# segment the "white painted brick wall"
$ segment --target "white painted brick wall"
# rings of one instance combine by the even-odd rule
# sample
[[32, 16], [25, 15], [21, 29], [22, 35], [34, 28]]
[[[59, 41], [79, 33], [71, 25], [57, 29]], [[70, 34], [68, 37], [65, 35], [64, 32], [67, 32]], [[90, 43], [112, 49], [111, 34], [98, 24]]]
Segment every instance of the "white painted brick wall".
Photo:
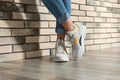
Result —
[[[0, 0], [0, 4], [4, 4], [7, 6], [2, 5], [0, 5], [0, 15], [0, 62], [5, 61], [21, 59], [25, 59], [26, 54], [26, 58], [37, 57], [43, 56], [50, 55], [50, 50], [54, 48], [55, 46], [56, 37], [57, 37], [55, 32], [56, 20], [55, 18], [50, 12], [44, 5], [41, 1], [42, 0]], [[85, 22], [87, 27], [87, 34], [85, 42], [86, 50], [93, 50], [102, 49], [120, 46], [120, 1], [118, 0], [72, 0], [72, 14], [71, 19], [75, 22]], [[3, 7], [9, 6], [9, 8], [5, 8]], [[15, 5], [12, 5], [13, 1]], [[10, 5], [6, 5], [6, 3], [8, 4]]]

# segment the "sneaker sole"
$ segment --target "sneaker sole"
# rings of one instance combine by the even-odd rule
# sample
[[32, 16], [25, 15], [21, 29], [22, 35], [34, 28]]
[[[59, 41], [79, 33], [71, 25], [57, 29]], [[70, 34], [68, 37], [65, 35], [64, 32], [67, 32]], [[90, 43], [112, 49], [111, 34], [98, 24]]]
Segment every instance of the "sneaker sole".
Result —
[[56, 62], [68, 62], [70, 60], [68, 59], [63, 59], [65, 60], [58, 58], [60, 57], [57, 57], [53, 60]]
[[[74, 59], [76, 60], [82, 57], [82, 56], [85, 51], [84, 42], [86, 34], [86, 26], [80, 23], [75, 25], [79, 28], [77, 29], [80, 29], [79, 34], [78, 32], [80, 38], [82, 35], [82, 39], [79, 40], [79, 44], [83, 44], [79, 46], [81, 47], [79, 48], [80, 50], [79, 49], [80, 52], [76, 54], [72, 52], [72, 58], [70, 58], [71, 60]], [[67, 36], [68, 40], [70, 40], [70, 38], [71, 37]], [[75, 31], [75, 33], [76, 33], [76, 32]], [[72, 41], [71, 40], [71, 42], [72, 42]]]
[[[81, 58], [85, 51], [84, 42], [86, 34], [86, 26], [82, 24], [78, 24], [76, 25], [80, 26], [80, 32], [79, 33], [80, 37], [83, 39], [80, 39], [79, 43], [80, 42], [81, 43], [80, 47], [80, 51], [79, 54], [76, 55], [76, 59]], [[81, 37], [81, 36], [82, 36], [83, 37]], [[75, 59], [75, 58], [74, 57], [74, 59]]]

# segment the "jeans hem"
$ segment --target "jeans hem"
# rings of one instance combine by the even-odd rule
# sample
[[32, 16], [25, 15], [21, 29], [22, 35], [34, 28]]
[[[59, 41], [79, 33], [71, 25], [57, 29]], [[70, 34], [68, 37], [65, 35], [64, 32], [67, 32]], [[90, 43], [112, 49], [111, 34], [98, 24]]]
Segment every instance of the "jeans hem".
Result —
[[59, 34], [66, 34], [66, 30], [64, 29], [56, 29], [56, 33]]
[[61, 24], [66, 21], [66, 20], [70, 18], [70, 17], [69, 13], [65, 13], [63, 16], [57, 19], [59, 23], [60, 24]]

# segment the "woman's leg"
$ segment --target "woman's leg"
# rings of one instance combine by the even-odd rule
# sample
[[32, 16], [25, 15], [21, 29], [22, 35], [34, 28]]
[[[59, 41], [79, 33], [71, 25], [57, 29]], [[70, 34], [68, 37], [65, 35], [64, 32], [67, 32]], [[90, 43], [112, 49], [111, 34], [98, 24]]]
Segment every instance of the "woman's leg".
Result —
[[69, 25], [73, 23], [72, 22], [70, 18], [70, 9], [71, 11], [70, 6], [71, 5], [70, 0], [42, 0], [45, 5], [49, 10], [56, 18], [57, 24], [56, 30], [57, 34], [57, 39], [55, 49], [55, 53], [56, 53], [55, 57], [55, 61], [69, 61], [69, 56], [67, 55], [67, 51], [65, 47], [64, 36], [65, 38], [66, 31], [69, 31], [73, 29], [73, 25]]
[[[42, 1], [45, 5], [56, 18], [56, 19], [59, 25], [60, 23], [62, 26], [60, 30], [60, 28], [56, 30], [58, 34], [65, 34], [67, 30], [68, 31], [74, 30], [73, 29], [73, 23], [71, 19], [70, 18], [70, 13], [68, 12], [72, 12], [66, 9], [71, 9], [67, 7], [71, 4], [69, 1], [71, 0], [42, 0]], [[67, 4], [70, 4], [68, 5], [65, 5], [67, 1]]]
[[[72, 50], [73, 56], [74, 58], [78, 58], [81, 57], [84, 52], [85, 48], [84, 47], [84, 41], [86, 33], [85, 30], [86, 32], [86, 27], [82, 25], [73, 25], [73, 23], [71, 19], [70, 20], [70, 15], [66, 8], [65, 4], [64, 4], [63, 0], [42, 0], [43, 2], [46, 6], [52, 13], [56, 18], [59, 24], [61, 24], [64, 28], [66, 30], [61, 30], [58, 32], [56, 33], [60, 34], [64, 34], [64, 36], [67, 31], [67, 33], [70, 37], [72, 41], [71, 44], [72, 42]], [[65, 58], [60, 56], [59, 56], [59, 58]], [[61, 54], [61, 50], [57, 49], [59, 51], [60, 51]], [[58, 47], [60, 45], [59, 43]]]
[[[57, 38], [62, 39], [64, 40], [66, 32], [66, 30], [72, 30], [74, 29], [72, 27], [69, 29], [69, 27], [65, 27], [67, 28], [65, 29], [61, 23], [60, 25], [58, 21], [56, 21], [57, 25], [56, 23], [56, 31], [58, 34], [57, 33]], [[71, 16], [71, 0], [62, 0], [66, 9], [70, 16]], [[66, 25], [70, 25], [68, 21], [69, 19], [65, 22], [68, 22], [66, 24], [62, 23], [65, 25], [68, 24]], [[65, 33], [60, 34], [61, 32], [62, 31]], [[72, 22], [71, 21], [71, 23], [72, 23]]]

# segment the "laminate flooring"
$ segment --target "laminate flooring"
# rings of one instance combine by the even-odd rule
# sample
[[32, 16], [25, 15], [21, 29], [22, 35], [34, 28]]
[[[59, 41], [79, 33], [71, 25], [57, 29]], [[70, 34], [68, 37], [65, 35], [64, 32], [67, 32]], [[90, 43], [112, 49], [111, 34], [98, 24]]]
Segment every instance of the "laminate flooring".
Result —
[[86, 52], [82, 58], [77, 61], [72, 61], [61, 63], [57, 63], [53, 62], [53, 60], [49, 57], [38, 58], [32, 59], [21, 60], [5, 62], [0, 63], [0, 80], [120, 80], [120, 47], [116, 47], [118, 48], [113, 48], [101, 50], [90, 51], [86, 51]]

